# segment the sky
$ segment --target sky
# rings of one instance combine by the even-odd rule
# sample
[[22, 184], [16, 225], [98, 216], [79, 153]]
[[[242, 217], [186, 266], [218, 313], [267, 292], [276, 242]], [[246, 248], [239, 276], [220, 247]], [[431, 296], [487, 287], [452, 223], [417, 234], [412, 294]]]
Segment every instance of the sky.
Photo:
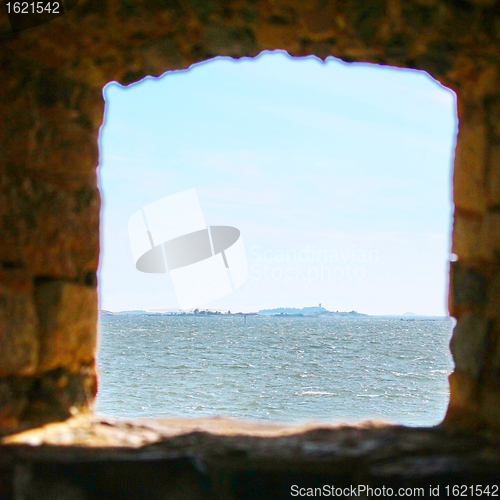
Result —
[[162, 198], [195, 188], [206, 224], [239, 228], [248, 266], [248, 280], [239, 288], [220, 299], [204, 304], [202, 309], [243, 312], [280, 307], [322, 306], [333, 311], [356, 311], [367, 314], [399, 314], [446, 315], [452, 215], [452, 167], [457, 128], [456, 95], [422, 71], [396, 69], [372, 64], [346, 63], [331, 57], [324, 62], [315, 57], [292, 58], [280, 50], [249, 58], [220, 57], [125, 87], [113, 82], [104, 87], [105, 115], [100, 134], [99, 180], [102, 197], [99, 284], [100, 309], [111, 310], [178, 310], [179, 306], [171, 275], [143, 273], [136, 269], [129, 238], [128, 221], [135, 212]]

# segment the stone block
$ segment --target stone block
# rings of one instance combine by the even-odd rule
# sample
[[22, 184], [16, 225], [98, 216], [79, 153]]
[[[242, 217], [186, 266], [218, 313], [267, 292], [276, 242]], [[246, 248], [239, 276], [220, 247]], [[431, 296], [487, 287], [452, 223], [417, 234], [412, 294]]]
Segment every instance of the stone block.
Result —
[[[464, 51], [456, 50], [453, 55], [449, 54], [445, 58], [448, 62], [453, 56], [453, 66], [446, 76], [450, 79], [447, 83], [442, 82], [459, 94], [458, 104], [458, 108], [460, 120], [462, 119], [462, 115], [461, 111], [465, 108], [470, 108], [470, 103], [476, 103], [481, 106], [485, 98], [489, 98], [498, 92], [498, 66], [485, 59], [472, 57]], [[463, 16], [460, 22], [462, 28], [466, 29], [467, 20]], [[456, 86], [457, 79], [464, 83], [458, 89]], [[454, 18], [448, 28], [452, 29], [452, 24], [459, 20]], [[456, 24], [455, 29], [460, 28]]]
[[486, 317], [475, 313], [467, 312], [456, 324], [450, 344], [450, 348], [455, 365], [456, 370], [466, 374], [474, 379], [478, 379], [482, 370], [488, 345], [489, 322]]
[[50, 62], [46, 61], [45, 67], [28, 68], [21, 56], [15, 57], [4, 52], [2, 61], [6, 86], [0, 98], [0, 113], [5, 119], [0, 136], [0, 145], [4, 148], [2, 156], [6, 166], [21, 170], [27, 166], [42, 177], [47, 173], [59, 175], [87, 176], [93, 174], [98, 163], [98, 145], [97, 138], [102, 119], [104, 103], [102, 97], [95, 91], [102, 88], [102, 77], [96, 89], [89, 81], [92, 74], [87, 64], [88, 78], [79, 80], [60, 67], [54, 60]]
[[95, 366], [93, 361], [89, 363], [83, 363], [76, 369], [58, 368], [39, 375], [34, 381], [33, 388], [29, 394], [29, 402], [23, 414], [23, 423], [30, 425], [40, 425], [47, 422], [64, 420], [75, 414], [88, 411], [91, 407], [97, 391], [97, 382]]
[[500, 206], [500, 144], [489, 144], [488, 162], [487, 187], [487, 197], [488, 205], [497, 207]]
[[35, 373], [37, 368], [39, 347], [38, 334], [38, 325], [36, 312], [31, 289], [23, 293], [9, 292], [3, 285], [0, 289], [0, 377], [12, 375], [29, 375]]
[[0, 378], [0, 436], [24, 429], [42, 425], [48, 422], [61, 421], [79, 413], [86, 413], [90, 410], [97, 391], [96, 372], [94, 362], [81, 364], [77, 370], [70, 371], [65, 368], [59, 368], [34, 376], [13, 376]]
[[487, 289], [486, 315], [491, 319], [500, 320], [500, 273], [497, 272], [493, 277], [488, 284]]
[[0, 261], [0, 293], [11, 294], [32, 294], [33, 290], [33, 284], [32, 275], [24, 267], [20, 260], [8, 261]]
[[0, 262], [17, 262], [34, 275], [76, 277], [81, 270], [93, 271], [97, 270], [99, 249], [99, 219], [100, 199], [95, 178], [67, 178], [54, 176], [46, 179], [36, 176], [34, 172], [18, 171], [0, 177], [0, 233], [2, 237], [2, 244], [0, 248]]
[[497, 93], [496, 95], [489, 97], [486, 101], [486, 109], [488, 122], [490, 129], [495, 137], [500, 138], [500, 97]]
[[482, 307], [486, 301], [486, 279], [480, 271], [474, 268], [464, 267], [458, 262], [451, 262], [450, 267], [450, 314], [455, 317], [459, 318], [463, 312]]
[[481, 258], [485, 252], [481, 246], [482, 242], [482, 217], [475, 214], [456, 210], [454, 217], [452, 244], [452, 252], [456, 254], [461, 261]]
[[[477, 100], [481, 100], [490, 95], [498, 92], [498, 65], [483, 61], [476, 61], [473, 62], [473, 74], [471, 79], [467, 78], [468, 95], [472, 98]], [[489, 110], [486, 111], [489, 115]]]
[[18, 426], [24, 412], [29, 402], [29, 393], [33, 385], [33, 377], [12, 377], [0, 378], [0, 427], [10, 427], [14, 428]]
[[474, 104], [470, 105], [466, 103], [460, 117], [459, 128], [455, 153], [453, 187], [454, 185], [453, 195], [455, 206], [461, 210], [479, 214], [486, 213], [487, 202], [485, 184], [487, 141], [487, 131], [485, 114], [482, 106]]
[[97, 324], [97, 291], [95, 287], [53, 280], [49, 280], [36, 283], [35, 296], [40, 325], [40, 355], [38, 369], [40, 373], [48, 371], [58, 367], [67, 367], [76, 371], [82, 362], [91, 362], [94, 358], [96, 346]]
[[480, 396], [480, 414], [481, 418], [489, 427], [498, 431], [500, 428], [500, 422], [499, 418], [500, 412], [500, 391], [498, 385], [489, 384], [481, 387]]
[[479, 254], [486, 260], [491, 262], [498, 261], [500, 256], [500, 213], [492, 212], [488, 212], [482, 220], [481, 231], [481, 237], [479, 241]]
[[457, 210], [454, 216], [454, 220], [452, 250], [461, 260], [479, 260], [493, 262], [498, 262], [500, 255], [500, 214], [498, 213], [489, 211], [482, 216], [469, 212]]
[[479, 387], [477, 381], [473, 379], [466, 374], [455, 370], [449, 377], [450, 393], [450, 399], [446, 415], [443, 423], [447, 429], [454, 432], [476, 430], [481, 426], [481, 421], [479, 415], [480, 411], [479, 400]]

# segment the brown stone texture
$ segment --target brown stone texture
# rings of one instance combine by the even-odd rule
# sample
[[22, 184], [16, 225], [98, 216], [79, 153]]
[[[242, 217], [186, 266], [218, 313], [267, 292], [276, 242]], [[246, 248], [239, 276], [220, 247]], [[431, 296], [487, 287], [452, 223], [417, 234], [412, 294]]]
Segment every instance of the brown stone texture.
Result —
[[464, 315], [459, 323], [455, 326], [452, 339], [450, 343], [450, 347], [456, 370], [466, 374], [474, 379], [478, 379], [481, 373], [484, 363], [488, 346], [488, 336], [489, 324], [488, 320], [485, 316], [469, 312]]
[[[96, 326], [96, 275], [99, 252], [99, 196], [96, 180], [98, 161], [98, 136], [104, 109], [102, 87], [112, 80], [125, 85], [219, 55], [238, 57], [254, 56], [267, 49], [283, 49], [295, 56], [338, 57], [348, 62], [368, 62], [423, 70], [456, 92], [459, 129], [455, 158], [453, 251], [459, 258], [451, 269], [449, 310], [459, 321], [452, 344], [457, 363], [461, 367], [451, 379], [451, 398], [447, 424], [466, 426], [472, 422], [500, 429], [499, 394], [495, 368], [500, 365], [499, 352], [498, 277], [500, 270], [500, 5], [491, 0], [300, 0], [217, 0], [202, 2], [187, 0], [82, 0], [68, 13], [45, 24], [12, 34], [4, 10], [0, 10], [0, 112], [2, 119], [0, 132], [0, 357], [1, 415], [16, 415], [13, 420], [35, 419], [33, 411], [18, 410], [26, 401], [54, 401], [54, 420], [67, 413], [72, 397], [42, 396], [49, 372], [77, 373], [92, 365]], [[28, 400], [23, 389], [27, 377], [34, 377]], [[91, 375], [74, 379], [83, 384], [95, 379]], [[477, 325], [487, 320], [487, 331]], [[93, 393], [82, 386], [83, 394]]]
[[[476, 433], [472, 435], [452, 434], [442, 427], [414, 428], [370, 422], [354, 425], [309, 424], [294, 426], [240, 421], [224, 418], [169, 418], [129, 421], [80, 414], [62, 423], [55, 423], [0, 439], [0, 469], [3, 498], [11, 499], [90, 500], [99, 499], [142, 500], [274, 500], [317, 497], [352, 498], [434, 498], [494, 496], [500, 480], [500, 452], [497, 440]], [[292, 485], [302, 488], [301, 492], [292, 490]]]
[[97, 292], [95, 288], [79, 284], [69, 283], [53, 280], [43, 281], [36, 285], [35, 297], [39, 320], [39, 332], [41, 345], [39, 357], [39, 372], [45, 372], [61, 366], [74, 370], [83, 362], [89, 362], [93, 359], [96, 346], [97, 300]]
[[466, 374], [456, 370], [449, 376], [450, 390], [450, 399], [447, 414], [447, 426], [453, 431], [458, 431], [463, 429], [472, 430], [477, 430], [481, 428], [482, 423], [480, 417], [479, 390], [479, 385], [477, 381]]
[[497, 206], [500, 202], [500, 144], [494, 143], [490, 144], [488, 157], [487, 160], [487, 173], [486, 182], [488, 201], [488, 206], [493, 207]]
[[485, 111], [481, 105], [466, 103], [462, 112], [459, 116], [459, 126], [454, 166], [454, 200], [456, 209], [474, 215], [483, 215], [486, 211], [487, 201], [485, 185], [485, 163], [487, 144]]
[[[0, 207], [0, 227], [4, 243], [0, 248], [0, 260], [7, 263], [13, 262], [24, 267], [33, 275], [77, 278], [80, 273], [87, 271], [96, 271], [98, 263], [98, 216], [100, 203], [95, 175], [82, 178], [65, 178], [60, 175], [46, 175], [42, 172], [26, 171], [15, 166], [11, 175], [5, 174], [0, 179], [0, 195], [3, 201]], [[61, 214], [67, 215], [61, 219]]]
[[31, 376], [9, 376], [0, 378], [0, 435], [10, 433], [49, 422], [65, 420], [75, 413], [88, 411], [97, 392], [96, 374], [93, 361], [89, 363], [81, 363], [77, 370], [71, 371], [65, 368], [59, 368], [44, 373]]
[[0, 377], [11, 375], [30, 375], [36, 372], [38, 363], [39, 347], [37, 316], [32, 294], [7, 289], [0, 285]]

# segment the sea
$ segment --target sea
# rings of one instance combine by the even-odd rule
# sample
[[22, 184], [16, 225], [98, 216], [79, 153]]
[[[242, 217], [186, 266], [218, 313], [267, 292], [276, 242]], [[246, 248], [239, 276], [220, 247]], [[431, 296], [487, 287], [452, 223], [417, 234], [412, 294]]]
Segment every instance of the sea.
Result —
[[453, 367], [449, 346], [453, 325], [452, 318], [402, 318], [362, 317], [354, 318], [249, 316], [245, 319], [238, 316], [152, 315], [100, 316], [98, 361], [99, 385], [95, 411], [100, 414], [126, 418], [170, 416], [202, 417], [219, 415], [246, 419], [298, 423], [312, 420], [331, 422], [376, 419], [412, 426], [428, 426], [437, 424], [444, 418], [449, 394], [448, 376]]

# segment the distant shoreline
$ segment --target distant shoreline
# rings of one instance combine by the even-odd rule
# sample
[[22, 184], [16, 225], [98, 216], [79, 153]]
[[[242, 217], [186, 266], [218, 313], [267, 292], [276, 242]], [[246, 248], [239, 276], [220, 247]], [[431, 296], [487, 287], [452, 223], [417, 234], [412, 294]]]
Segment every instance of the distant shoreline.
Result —
[[260, 316], [264, 317], [268, 316], [291, 317], [368, 317], [368, 315], [356, 312], [355, 310], [349, 312], [329, 311], [321, 306], [321, 303], [319, 307], [287, 308], [262, 309], [257, 312], [239, 312], [233, 313], [230, 311], [226, 312], [194, 309], [193, 311], [168, 312], [136, 310], [113, 312], [105, 310], [100, 311], [100, 315], [110, 316], [133, 315], [189, 316], [214, 316], [218, 317], [241, 316]]
[[349, 312], [329, 311], [323, 308], [320, 310], [313, 310], [318, 308], [302, 308], [308, 312], [296, 312], [291, 308], [293, 312], [284, 312], [283, 308], [276, 309], [268, 309], [257, 312], [226, 312], [203, 310], [171, 312], [161, 312], [137, 310], [115, 312], [104, 310], [99, 311], [99, 316], [151, 316], [174, 317], [256, 317], [264, 318], [267, 317], [296, 318], [337, 318], [350, 319], [375, 318], [400, 319], [410, 321], [425, 319], [445, 319], [449, 316], [434, 316], [420, 315], [407, 313], [399, 315], [371, 315], [360, 313], [353, 311]]

